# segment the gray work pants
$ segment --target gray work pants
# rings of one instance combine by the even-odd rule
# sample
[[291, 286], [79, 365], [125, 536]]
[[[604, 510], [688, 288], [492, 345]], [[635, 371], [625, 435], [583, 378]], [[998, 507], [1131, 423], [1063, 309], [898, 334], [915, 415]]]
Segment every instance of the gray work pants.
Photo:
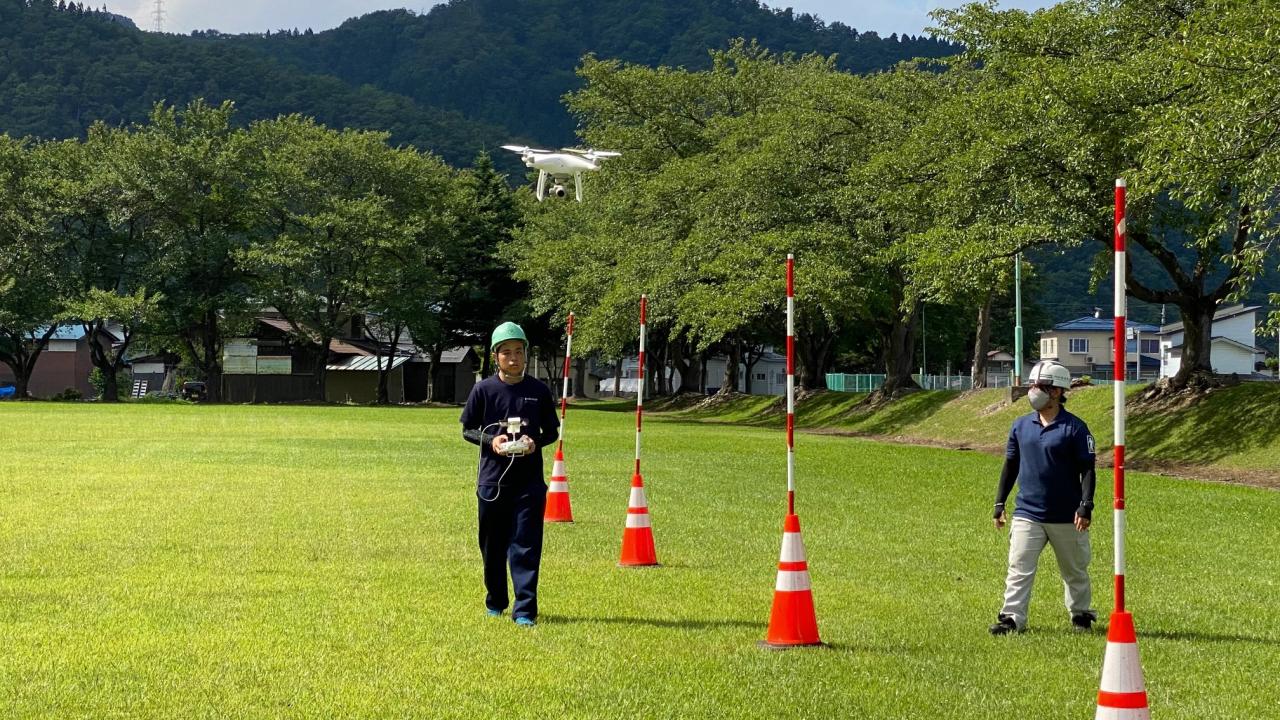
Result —
[[1064, 601], [1070, 615], [1091, 613], [1091, 587], [1088, 569], [1091, 555], [1088, 531], [1080, 532], [1070, 523], [1041, 523], [1014, 516], [1010, 528], [1010, 546], [1004, 603], [1001, 614], [1011, 616], [1019, 629], [1025, 628], [1028, 616], [1028, 608], [1039, 557], [1046, 544], [1052, 545], [1064, 586]]

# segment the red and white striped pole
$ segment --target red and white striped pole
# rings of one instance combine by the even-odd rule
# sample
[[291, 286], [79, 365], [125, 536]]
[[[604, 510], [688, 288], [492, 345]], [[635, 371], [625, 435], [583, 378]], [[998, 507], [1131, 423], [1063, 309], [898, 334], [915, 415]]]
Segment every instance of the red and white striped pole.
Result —
[[563, 367], [563, 382], [560, 414], [561, 428], [557, 454], [563, 449], [565, 419], [567, 411], [567, 401], [570, 384], [570, 377], [571, 353], [574, 322], [574, 313], [570, 312], [568, 315], [566, 337], [566, 349]]
[[1114, 296], [1114, 322], [1115, 346], [1113, 395], [1114, 415], [1114, 485], [1115, 591], [1115, 612], [1125, 612], [1124, 577], [1125, 573], [1124, 532], [1125, 528], [1124, 469], [1125, 426], [1126, 418], [1125, 395], [1125, 379], [1127, 374], [1126, 341], [1127, 330], [1126, 261], [1126, 184], [1124, 179], [1117, 179], [1115, 193], [1114, 273], [1115, 277]]
[[786, 426], [787, 454], [787, 512], [784, 522], [783, 540], [769, 625], [763, 646], [776, 649], [820, 645], [820, 641], [805, 550], [798, 517], [795, 513], [794, 454], [795, 366], [794, 355], [794, 256], [789, 253], [786, 263], [786, 294], [787, 417]]
[[795, 515], [794, 500], [795, 489], [794, 480], [794, 397], [795, 393], [794, 336], [794, 254], [788, 254], [786, 266], [786, 290], [787, 294], [786, 307], [787, 334], [786, 339], [786, 370], [787, 374], [786, 389], [787, 416], [786, 420], [787, 462], [788, 516]]
[[567, 400], [569, 389], [569, 381], [574, 315], [571, 311], [568, 315], [566, 337], [566, 349], [563, 370], [563, 382], [560, 414], [561, 424], [559, 441], [554, 458], [552, 476], [549, 484], [544, 514], [544, 522], [573, 522], [572, 510], [565, 467], [563, 448], [564, 442], [564, 426], [567, 409]]
[[1115, 195], [1114, 246], [1114, 327], [1115, 345], [1113, 394], [1114, 414], [1113, 508], [1114, 518], [1114, 608], [1110, 619], [1095, 720], [1149, 720], [1150, 715], [1132, 615], [1125, 608], [1125, 488], [1124, 467], [1126, 410], [1125, 403], [1126, 333], [1126, 182], [1121, 178], [1116, 181]]
[[638, 382], [636, 416], [635, 472], [636, 476], [640, 476], [641, 442], [643, 403], [646, 375], [645, 367], [646, 363], [647, 295], [642, 294], [640, 305], [640, 323], [638, 369]]
[[637, 391], [635, 463], [619, 565], [626, 567], [658, 566], [647, 501], [640, 466], [643, 407], [645, 380], [647, 310], [647, 296], [642, 294], [640, 307], [639, 374]]

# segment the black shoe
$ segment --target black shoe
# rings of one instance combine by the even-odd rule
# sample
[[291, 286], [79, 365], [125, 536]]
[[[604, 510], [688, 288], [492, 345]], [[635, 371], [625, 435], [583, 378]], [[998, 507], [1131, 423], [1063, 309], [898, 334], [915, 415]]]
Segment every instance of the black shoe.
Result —
[[1091, 631], [1093, 622], [1097, 619], [1095, 614], [1089, 612], [1085, 613], [1074, 614], [1071, 618], [1071, 623], [1074, 630], [1078, 632], [1087, 632]]
[[996, 624], [990, 626], [989, 631], [992, 635], [998, 636], [1018, 632], [1016, 622], [1012, 616], [1002, 614], [998, 616]]

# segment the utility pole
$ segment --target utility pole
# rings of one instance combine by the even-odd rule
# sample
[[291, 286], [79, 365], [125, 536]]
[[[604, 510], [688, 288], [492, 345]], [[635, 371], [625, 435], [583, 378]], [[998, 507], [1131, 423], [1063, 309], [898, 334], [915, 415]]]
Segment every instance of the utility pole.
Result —
[[1022, 315], [1021, 286], [1021, 268], [1022, 260], [1020, 252], [1015, 255], [1015, 332], [1014, 343], [1015, 347], [1014, 360], [1014, 367], [1016, 378], [1016, 385], [1021, 386], [1023, 375], [1022, 369], [1023, 363], [1023, 338]]
[[920, 379], [921, 387], [924, 388], [925, 382], [925, 373], [927, 366], [927, 327], [925, 321], [925, 304], [921, 300], [921, 325], [922, 347], [922, 361], [920, 373]]
[[152, 18], [154, 22], [153, 28], [156, 33], [163, 33], [163, 24], [165, 13], [163, 6], [163, 0], [154, 0], [154, 5], [152, 14]]

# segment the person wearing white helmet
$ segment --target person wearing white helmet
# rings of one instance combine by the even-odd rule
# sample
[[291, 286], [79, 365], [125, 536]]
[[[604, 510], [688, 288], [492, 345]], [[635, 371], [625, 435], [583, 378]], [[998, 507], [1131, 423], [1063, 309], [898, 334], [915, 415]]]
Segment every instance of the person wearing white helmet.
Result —
[[1039, 557], [1046, 544], [1052, 546], [1065, 590], [1065, 602], [1074, 630], [1088, 631], [1097, 617], [1091, 606], [1091, 584], [1087, 569], [1091, 558], [1089, 531], [1096, 481], [1094, 440], [1086, 424], [1064, 408], [1071, 379], [1069, 369], [1053, 361], [1040, 361], [1030, 370], [1028, 399], [1033, 411], [1014, 420], [1007, 443], [1006, 458], [997, 488], [993, 516], [997, 530], [1006, 523], [1006, 500], [1016, 482], [1019, 488], [1010, 531], [1010, 544], [1004, 603], [990, 632], [998, 636], [1026, 629], [1029, 602]]

